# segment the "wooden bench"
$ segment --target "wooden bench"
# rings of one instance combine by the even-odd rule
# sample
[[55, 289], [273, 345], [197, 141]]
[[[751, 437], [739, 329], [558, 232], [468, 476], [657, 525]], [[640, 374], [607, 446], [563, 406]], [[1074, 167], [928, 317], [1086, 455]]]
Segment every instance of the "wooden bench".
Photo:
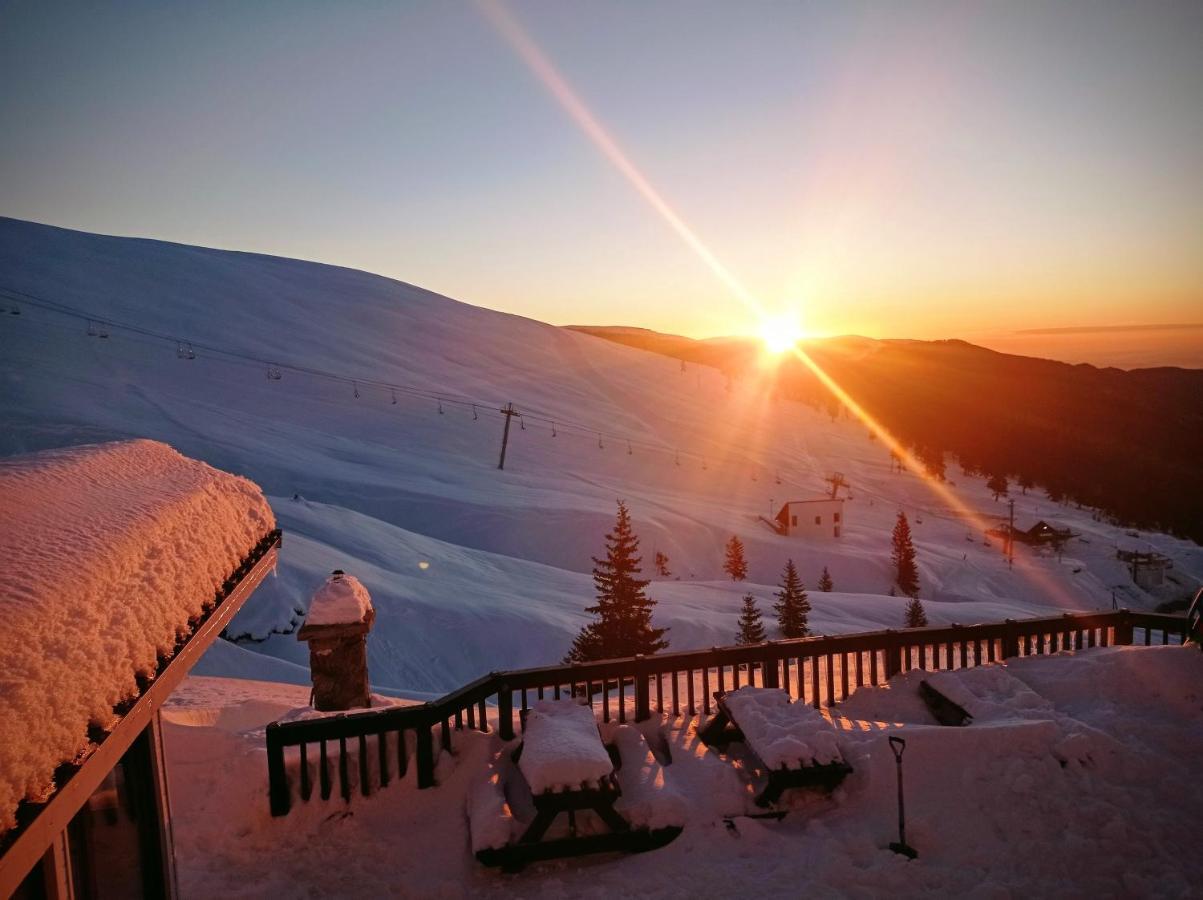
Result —
[[[681, 828], [635, 829], [614, 807], [622, 793], [615, 771], [622, 765], [617, 749], [603, 745], [591, 708], [578, 706], [582, 713], [565, 715], [563, 704], [575, 701], [545, 701], [529, 711], [523, 711], [525, 725], [530, 714], [538, 715], [559, 710], [555, 726], [540, 728], [531, 723], [523, 743], [514, 751], [515, 777], [525, 782], [524, 787], [529, 793], [536, 814], [516, 842], [503, 847], [483, 849], [475, 855], [483, 864], [500, 866], [506, 871], [517, 871], [534, 861], [612, 851], [638, 852], [655, 849], [668, 843], [680, 833]], [[523, 765], [523, 755], [554, 753], [566, 735], [575, 739], [574, 749], [583, 755], [577, 762], [584, 769], [592, 767], [589, 777], [574, 785], [563, 783], [544, 783], [537, 767]], [[608, 831], [600, 833], [578, 834], [577, 811], [592, 811]], [[548, 830], [562, 812], [568, 815], [568, 835], [546, 840]], [[541, 790], [531, 789], [532, 777]]]
[[[715, 692], [717, 713], [698, 734], [701, 740], [709, 746], [722, 749], [732, 742], [742, 742], [752, 760], [765, 774], [767, 784], [754, 799], [758, 807], [765, 808], [775, 805], [785, 790], [793, 788], [816, 788], [831, 792], [852, 771], [852, 767], [837, 753], [835, 759], [821, 763], [814, 761], [790, 765], [783, 761], [777, 763], [777, 750], [752, 728], [741, 727], [738, 714], [730, 700], [736, 692]], [[777, 724], [786, 726], [821, 714], [806, 705], [792, 703], [787, 693], [783, 690], [745, 687], [738, 691], [758, 692], [773, 704]]]

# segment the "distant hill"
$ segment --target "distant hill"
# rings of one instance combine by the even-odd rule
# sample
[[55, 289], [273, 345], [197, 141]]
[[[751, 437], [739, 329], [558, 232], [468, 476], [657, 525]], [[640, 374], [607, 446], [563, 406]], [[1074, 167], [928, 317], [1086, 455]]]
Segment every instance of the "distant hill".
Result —
[[[803, 349], [859, 403], [910, 446], [950, 452], [972, 470], [1028, 478], [1053, 493], [1107, 511], [1126, 523], [1167, 529], [1203, 543], [1203, 468], [1198, 461], [1203, 445], [1203, 370], [1164, 367], [1128, 371], [1004, 354], [961, 341], [878, 340], [847, 336], [806, 342]], [[697, 340], [638, 329], [584, 327], [576, 329], [619, 343], [718, 368], [733, 378], [750, 378], [759, 371], [760, 344], [753, 339]], [[781, 363], [771, 389], [820, 407], [830, 402], [830, 394], [802, 363], [791, 359]]]

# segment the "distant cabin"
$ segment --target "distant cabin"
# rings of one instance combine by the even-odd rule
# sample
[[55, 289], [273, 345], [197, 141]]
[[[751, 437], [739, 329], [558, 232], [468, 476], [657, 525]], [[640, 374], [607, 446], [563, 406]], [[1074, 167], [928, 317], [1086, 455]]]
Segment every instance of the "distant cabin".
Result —
[[844, 514], [844, 499], [819, 498], [821, 499], [787, 501], [781, 508], [776, 517], [777, 529], [781, 534], [806, 538], [841, 537], [845, 521]]

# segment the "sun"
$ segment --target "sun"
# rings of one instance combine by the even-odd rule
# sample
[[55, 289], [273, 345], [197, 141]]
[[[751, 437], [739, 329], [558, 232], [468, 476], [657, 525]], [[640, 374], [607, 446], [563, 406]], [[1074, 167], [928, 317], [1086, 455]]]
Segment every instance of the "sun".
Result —
[[805, 337], [797, 316], [793, 314], [781, 314], [767, 317], [762, 320], [760, 327], [760, 336], [768, 353], [778, 355], [794, 348], [797, 343]]

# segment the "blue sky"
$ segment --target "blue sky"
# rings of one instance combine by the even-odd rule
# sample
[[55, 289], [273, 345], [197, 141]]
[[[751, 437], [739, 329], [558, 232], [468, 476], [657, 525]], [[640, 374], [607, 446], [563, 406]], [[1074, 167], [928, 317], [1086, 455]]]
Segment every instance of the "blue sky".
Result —
[[623, 323], [703, 335], [755, 330], [755, 316], [602, 153], [494, 23], [498, 13], [517, 25], [643, 177], [763, 311], [796, 310], [809, 331], [937, 338], [1015, 328], [1198, 321], [1203, 295], [1203, 3], [653, 3], [511, 2], [488, 10], [472, 3], [9, 3], [0, 6], [0, 214], [72, 227], [315, 259], [377, 271], [472, 302], [560, 323]]

